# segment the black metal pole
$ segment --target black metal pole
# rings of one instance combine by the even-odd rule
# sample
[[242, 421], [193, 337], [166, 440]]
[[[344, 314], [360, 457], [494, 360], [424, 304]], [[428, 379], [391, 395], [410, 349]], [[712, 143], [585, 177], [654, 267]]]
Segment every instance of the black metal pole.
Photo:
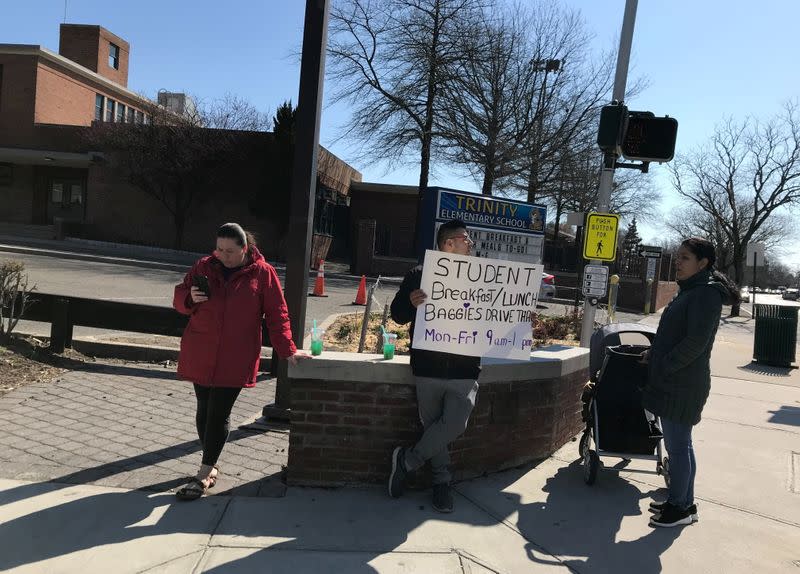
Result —
[[576, 228], [576, 282], [574, 303], [576, 313], [579, 306], [580, 296], [582, 285], [582, 274], [584, 263], [582, 251], [583, 233], [583, 225], [578, 225]]
[[757, 258], [758, 252], [754, 250], [753, 255], [753, 283], [751, 289], [751, 313], [752, 317], [755, 317], [755, 309], [756, 287], [756, 280]]
[[[303, 343], [309, 281], [308, 277], [317, 175], [317, 160], [324, 75], [324, 69], [329, 9], [329, 0], [306, 0], [306, 4], [298, 100], [296, 115], [294, 156], [292, 178], [289, 228], [287, 239], [287, 260], [284, 290], [290, 316], [290, 323], [294, 342], [300, 349]], [[264, 416], [276, 416], [275, 410], [285, 411], [290, 408], [290, 395], [285, 361], [280, 361], [274, 408], [264, 407]]]

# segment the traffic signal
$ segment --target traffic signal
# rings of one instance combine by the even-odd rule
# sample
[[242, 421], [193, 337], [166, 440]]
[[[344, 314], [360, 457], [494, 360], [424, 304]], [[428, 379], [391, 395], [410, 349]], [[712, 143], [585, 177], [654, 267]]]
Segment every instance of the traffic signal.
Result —
[[620, 151], [619, 147], [623, 137], [625, 125], [627, 120], [628, 110], [626, 106], [619, 104], [605, 105], [601, 110], [599, 126], [597, 138], [597, 143], [601, 150], [605, 152], [611, 152], [619, 155]]
[[666, 117], [655, 117], [652, 112], [629, 112], [621, 145], [621, 152], [626, 159], [653, 162], [667, 162], [673, 158], [675, 148], [678, 124], [676, 118]]

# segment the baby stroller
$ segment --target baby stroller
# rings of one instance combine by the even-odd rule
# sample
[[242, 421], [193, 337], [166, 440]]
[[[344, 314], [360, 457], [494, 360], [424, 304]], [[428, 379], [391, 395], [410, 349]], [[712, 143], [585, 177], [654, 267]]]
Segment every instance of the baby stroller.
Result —
[[[647, 366], [641, 362], [641, 354], [649, 348], [655, 336], [655, 328], [637, 323], [618, 323], [604, 326], [593, 333], [590, 343], [590, 369], [591, 379], [584, 389], [582, 397], [585, 429], [578, 445], [584, 466], [584, 480], [588, 486], [595, 482], [600, 465], [600, 457], [612, 457], [625, 459], [656, 460], [656, 473], [662, 476], [669, 487], [669, 459], [664, 454], [663, 436], [659, 419], [646, 411], [641, 404], [642, 390], [647, 380]], [[622, 344], [623, 339], [638, 339], [637, 344]]]

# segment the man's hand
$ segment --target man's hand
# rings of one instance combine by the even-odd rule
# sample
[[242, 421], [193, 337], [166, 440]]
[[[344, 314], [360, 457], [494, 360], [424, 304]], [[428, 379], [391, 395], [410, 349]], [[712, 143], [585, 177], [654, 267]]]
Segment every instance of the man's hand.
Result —
[[650, 350], [648, 349], [643, 352], [640, 356], [639, 363], [646, 364], [648, 364], [649, 360]]
[[427, 297], [427, 295], [424, 291], [420, 289], [416, 289], [410, 293], [410, 300], [413, 307], [416, 308], [421, 304], [422, 304]]

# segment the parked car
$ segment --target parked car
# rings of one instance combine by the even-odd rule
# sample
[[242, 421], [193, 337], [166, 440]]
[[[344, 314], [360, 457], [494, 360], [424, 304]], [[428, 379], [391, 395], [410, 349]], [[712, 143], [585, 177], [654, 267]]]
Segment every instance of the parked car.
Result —
[[741, 299], [742, 302], [749, 303], [750, 301], [750, 293], [748, 288], [747, 287], [743, 287], [740, 291], [740, 295]]
[[540, 285], [539, 299], [540, 301], [553, 299], [556, 295], [555, 276], [547, 273], [543, 273]]
[[798, 301], [800, 298], [800, 291], [796, 288], [788, 288], [783, 291], [782, 299], [787, 300], [791, 300]]

